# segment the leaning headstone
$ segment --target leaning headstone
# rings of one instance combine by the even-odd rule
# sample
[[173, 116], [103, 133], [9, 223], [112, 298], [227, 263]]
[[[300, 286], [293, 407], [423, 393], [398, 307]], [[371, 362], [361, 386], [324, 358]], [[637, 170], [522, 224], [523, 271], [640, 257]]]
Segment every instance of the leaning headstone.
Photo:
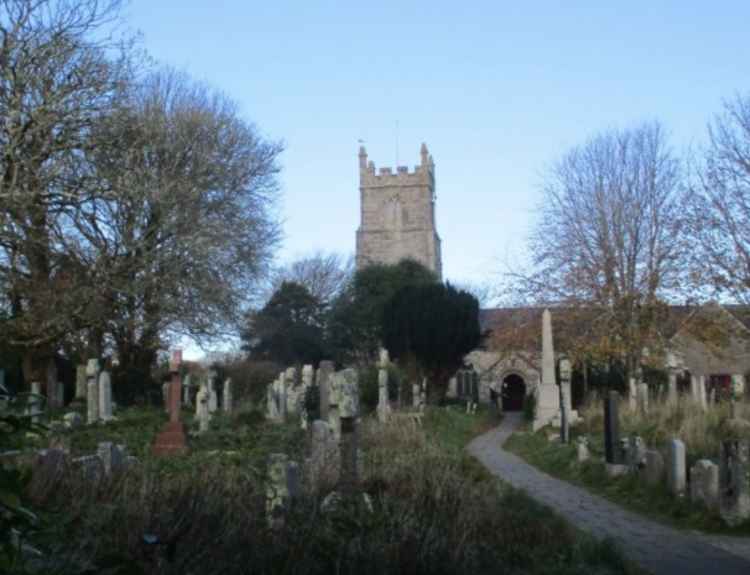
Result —
[[98, 391], [99, 397], [99, 417], [102, 421], [107, 422], [112, 420], [112, 396], [111, 377], [108, 371], [102, 371], [99, 376], [99, 387]]
[[738, 440], [722, 441], [721, 450], [720, 479], [720, 513], [725, 522], [731, 526], [737, 526], [750, 518], [750, 442]]
[[678, 439], [671, 439], [668, 444], [667, 481], [668, 488], [671, 493], [678, 496], [684, 494], [686, 487], [686, 455], [684, 443]]
[[648, 485], [653, 486], [657, 486], [663, 481], [664, 473], [664, 460], [662, 454], [657, 450], [646, 450], [645, 455], [645, 480]]
[[700, 503], [711, 509], [718, 507], [719, 495], [719, 467], [709, 460], [703, 459], [696, 462], [690, 469], [690, 498], [693, 503]]
[[231, 413], [233, 409], [233, 401], [232, 382], [231, 378], [227, 378], [224, 383], [222, 398], [222, 407], [223, 411], [227, 414]]
[[82, 364], [76, 366], [76, 399], [86, 399], [86, 366]]
[[99, 373], [99, 363], [98, 359], [89, 359], [87, 365], [86, 371], [87, 379], [87, 424], [93, 424], [99, 420], [99, 387], [98, 383]]

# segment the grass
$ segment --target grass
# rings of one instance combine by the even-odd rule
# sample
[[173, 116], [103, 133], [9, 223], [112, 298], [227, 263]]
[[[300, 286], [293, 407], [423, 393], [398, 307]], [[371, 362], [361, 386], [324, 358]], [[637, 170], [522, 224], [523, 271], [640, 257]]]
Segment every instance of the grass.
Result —
[[[505, 444], [506, 449], [518, 455], [531, 464], [554, 476], [582, 486], [625, 507], [679, 528], [692, 529], [713, 533], [740, 535], [750, 535], [750, 522], [735, 528], [728, 527], [716, 512], [691, 503], [688, 497], [677, 498], [668, 493], [665, 485], [650, 487], [637, 477], [632, 475], [615, 478], [607, 477], [603, 462], [604, 456], [603, 431], [599, 431], [596, 422], [591, 423], [591, 411], [587, 411], [589, 424], [574, 429], [572, 443], [567, 445], [548, 441], [546, 434], [549, 429], [543, 429], [535, 433], [527, 432], [513, 434]], [[654, 430], [653, 420], [636, 416], [631, 418], [624, 416], [622, 423], [627, 433], [639, 433], [648, 438], [648, 429]], [[587, 462], [579, 464], [576, 457], [575, 437], [588, 431], [591, 459]], [[668, 431], [657, 428], [652, 438], [664, 436]], [[671, 419], [666, 419], [666, 425], [686, 426]], [[694, 441], [688, 445], [707, 445], [702, 441]], [[687, 424], [687, 428], [694, 430], [699, 424]], [[647, 425], [643, 426], [634, 425], [639, 420]]]
[[[320, 504], [328, 491], [313, 483], [302, 464], [302, 494], [288, 510], [283, 528], [270, 530], [265, 512], [265, 459], [270, 452], [283, 451], [303, 463], [308, 438], [296, 425], [269, 425], [248, 410], [228, 418], [216, 418], [211, 432], [193, 440], [191, 456], [172, 459], [152, 459], [147, 448], [164, 419], [163, 413], [146, 410], [123, 411], [117, 424], [72, 432], [69, 439], [75, 450], [87, 451], [103, 440], [124, 442], [141, 456], [141, 465], [96, 481], [86, 481], [73, 469], [37, 469], [28, 491], [29, 501], [47, 516], [47, 527], [32, 541], [47, 553], [31, 567], [39, 572], [75, 573], [96, 572], [149, 573], [394, 573], [398, 572], [544, 574], [602, 573], [625, 574], [633, 572], [611, 544], [584, 537], [554, 513], [491, 477], [480, 464], [463, 450], [466, 443], [493, 424], [485, 412], [470, 417], [457, 408], [427, 410], [421, 429], [407, 422], [380, 425], [368, 418], [362, 422], [360, 441], [362, 448], [361, 488], [370, 495], [373, 506], [371, 512], [347, 499], [342, 506], [323, 513]], [[147, 544], [143, 535], [151, 537], [159, 543]]]

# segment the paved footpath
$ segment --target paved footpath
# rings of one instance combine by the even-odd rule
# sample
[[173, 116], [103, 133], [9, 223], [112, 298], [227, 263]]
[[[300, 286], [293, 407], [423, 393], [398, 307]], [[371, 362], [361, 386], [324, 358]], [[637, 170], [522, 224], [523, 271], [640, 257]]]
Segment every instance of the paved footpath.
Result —
[[706, 535], [674, 529], [641, 516], [574, 485], [547, 475], [502, 448], [502, 444], [521, 423], [520, 414], [506, 414], [500, 426], [474, 439], [467, 447], [470, 453], [480, 460], [492, 473], [513, 486], [524, 490], [532, 497], [552, 508], [577, 527], [599, 538], [608, 537], [618, 542], [627, 557], [655, 575], [691, 575], [695, 574], [750, 575], [750, 538], [739, 538]]

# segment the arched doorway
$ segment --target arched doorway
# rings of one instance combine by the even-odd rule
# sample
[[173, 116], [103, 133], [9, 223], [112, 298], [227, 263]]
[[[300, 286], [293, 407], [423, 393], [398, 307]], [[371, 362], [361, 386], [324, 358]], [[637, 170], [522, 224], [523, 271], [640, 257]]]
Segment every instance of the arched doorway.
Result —
[[522, 411], [524, 399], [526, 392], [526, 385], [523, 377], [514, 373], [506, 376], [503, 380], [503, 386], [502, 401], [503, 411]]

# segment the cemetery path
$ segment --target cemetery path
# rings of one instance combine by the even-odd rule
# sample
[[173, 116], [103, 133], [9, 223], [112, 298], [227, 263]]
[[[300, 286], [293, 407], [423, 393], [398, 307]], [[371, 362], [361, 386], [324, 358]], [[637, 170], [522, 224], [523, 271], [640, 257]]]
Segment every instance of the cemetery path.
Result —
[[609, 538], [617, 542], [628, 558], [655, 575], [686, 575], [710, 573], [719, 573], [723, 575], [750, 575], [750, 543], [749, 539], [707, 535], [677, 530], [627, 510], [603, 498], [564, 481], [554, 478], [530, 465], [517, 456], [504, 450], [501, 445], [521, 424], [521, 414], [506, 413], [500, 426], [474, 439], [467, 447], [468, 451], [487, 467], [490, 472], [515, 487], [525, 490], [531, 497], [552, 508], [577, 527], [598, 538]]

